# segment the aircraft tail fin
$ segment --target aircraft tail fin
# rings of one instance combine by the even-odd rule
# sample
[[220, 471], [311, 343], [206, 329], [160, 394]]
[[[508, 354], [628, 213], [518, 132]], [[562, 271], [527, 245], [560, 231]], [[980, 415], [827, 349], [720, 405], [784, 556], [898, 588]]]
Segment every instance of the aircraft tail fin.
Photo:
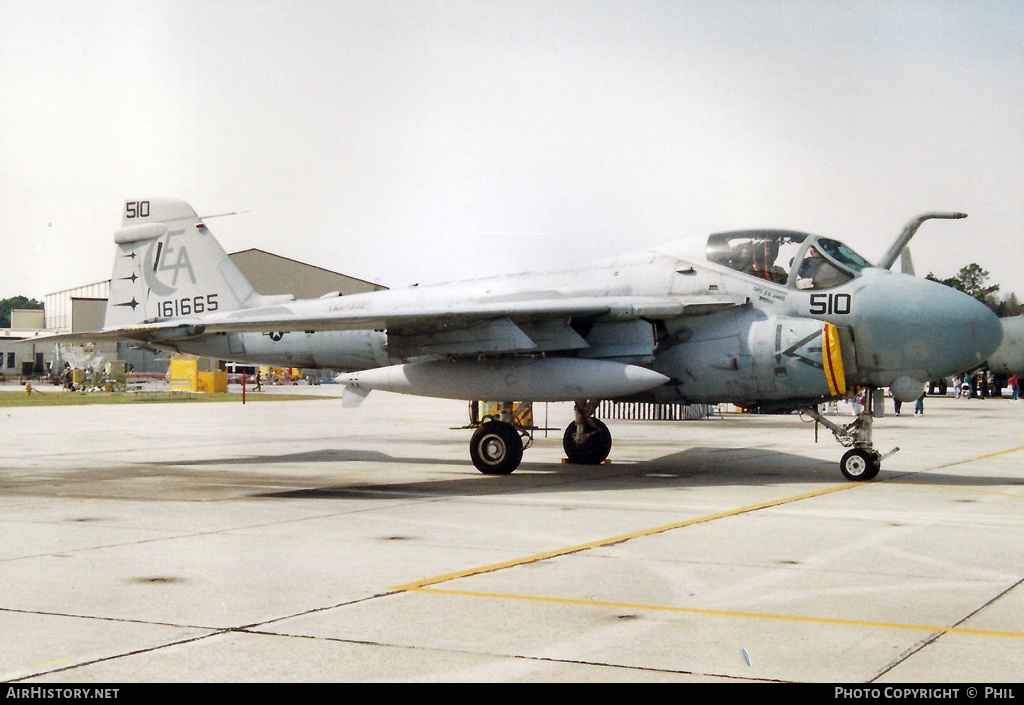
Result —
[[900, 255], [901, 269], [901, 273], [913, 276], [915, 275], [914, 267], [912, 261], [911, 253], [909, 247], [904, 247]]
[[113, 234], [117, 246], [104, 327], [108, 329], [126, 328], [147, 321], [242, 308], [256, 304], [261, 298], [223, 249], [191, 206], [183, 201], [171, 199], [130, 200], [124, 204], [121, 227]]

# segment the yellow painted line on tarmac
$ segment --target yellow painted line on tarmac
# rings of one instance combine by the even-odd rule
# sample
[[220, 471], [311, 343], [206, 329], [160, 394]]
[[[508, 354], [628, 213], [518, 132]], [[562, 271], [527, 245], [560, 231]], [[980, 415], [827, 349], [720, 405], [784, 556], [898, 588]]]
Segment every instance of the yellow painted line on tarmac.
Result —
[[67, 657], [61, 659], [44, 663], [34, 665], [30, 668], [37, 669], [44, 668], [48, 668], [72, 662], [74, 661], [74, 657]]
[[1024, 446], [1021, 446], [1013, 448], [982, 455], [963, 462], [971, 462], [991, 458], [1024, 450]]
[[478, 592], [431, 588], [420, 588], [409, 591], [414, 592], [453, 596], [510, 600], [565, 605], [596, 607], [613, 609], [688, 614], [694, 615], [802, 623], [855, 627], [877, 628], [897, 630], [1024, 639], [1024, 633], [1018, 632], [961, 628], [955, 627], [896, 623], [760, 613], [650, 605], [592, 600], [586, 600], [523, 595]]
[[625, 542], [634, 539], [663, 533], [677, 529], [787, 504], [865, 485], [870, 483], [859, 482], [840, 485], [803, 494], [682, 521], [569, 547], [523, 557], [504, 562], [459, 571], [388, 588], [394, 591], [412, 591], [462, 578], [488, 573]]
[[[1024, 639], [1024, 633], [1019, 632], [829, 618], [664, 606], [552, 597], [481, 592], [438, 588], [433, 586], [456, 580], [613, 545], [686, 527], [774, 507], [880, 482], [946, 488], [945, 486], [894, 480], [874, 480], [867, 482], [848, 483], [820, 490], [682, 521], [569, 547], [523, 557], [499, 563], [463, 570], [391, 587], [391, 591], [428, 594], [607, 608], [787, 622], [937, 633]], [[1023, 446], [978, 456], [961, 462], [970, 462], [1012, 453], [1024, 450]], [[748, 461], [713, 458], [708, 460], [747, 465]], [[992, 493], [1016, 498], [1020, 497], [1003, 493]]]
[[[888, 484], [907, 485], [957, 491], [968, 493], [982, 494], [1017, 499], [1024, 499], [1024, 496], [1010, 492], [976, 489], [957, 484], [946, 484], [922, 482], [915, 479], [888, 479], [880, 478], [879, 481]], [[1024, 445], [999, 451], [985, 454], [935, 467], [928, 470], [921, 471], [921, 478], [927, 478], [929, 472], [941, 470], [959, 465], [963, 465], [1004, 455], [1015, 453], [1024, 450]]]
[[961, 485], [930, 483], [913, 480], [889, 479], [883, 479], [876, 480], [880, 483], [888, 485], [898, 485], [960, 492], [970, 494], [979, 494], [1020, 500], [1024, 500], [1024, 495], [1007, 492], [989, 490], [975, 489]]

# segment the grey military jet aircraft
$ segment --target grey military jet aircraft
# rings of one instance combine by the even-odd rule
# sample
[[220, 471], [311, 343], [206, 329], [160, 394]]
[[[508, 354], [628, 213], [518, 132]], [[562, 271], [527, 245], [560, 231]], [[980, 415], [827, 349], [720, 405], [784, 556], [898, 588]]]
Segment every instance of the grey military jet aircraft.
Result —
[[[127, 201], [115, 239], [117, 249], [104, 330], [94, 337], [135, 341], [149, 346], [238, 361], [344, 371], [346, 403], [357, 402], [373, 389], [441, 398], [502, 401], [501, 418], [483, 423], [472, 436], [469, 456], [483, 474], [510, 474], [521, 462], [524, 446], [520, 431], [511, 422], [511, 401], [575, 401], [575, 420], [564, 431], [563, 446], [572, 463], [602, 463], [611, 450], [611, 434], [594, 413], [600, 399], [753, 405], [768, 409], [801, 409], [831, 429], [839, 442], [849, 448], [839, 466], [849, 480], [871, 480], [879, 471], [882, 457], [872, 444], [872, 419], [881, 412], [881, 388], [908, 402], [920, 394], [924, 381], [960, 372], [983, 362], [999, 345], [1002, 334], [998, 319], [980, 302], [940, 284], [888, 270], [919, 226], [930, 217], [964, 217], [960, 214], [927, 214], [910, 222], [877, 267], [836, 239], [788, 230], [745, 230], [684, 240], [553, 273], [528, 273], [445, 284], [303, 300], [259, 295], [236, 268], [195, 211], [181, 200]], [[866, 409], [844, 427], [818, 413], [819, 403], [850, 396], [861, 387], [869, 391]]]
[[999, 383], [1000, 388], [1005, 385], [1006, 379], [1012, 376], [1020, 377], [1024, 375], [1024, 316], [1014, 316], [1000, 319], [1003, 330], [1002, 341], [997, 350], [988, 357], [986, 366], [995, 376]]

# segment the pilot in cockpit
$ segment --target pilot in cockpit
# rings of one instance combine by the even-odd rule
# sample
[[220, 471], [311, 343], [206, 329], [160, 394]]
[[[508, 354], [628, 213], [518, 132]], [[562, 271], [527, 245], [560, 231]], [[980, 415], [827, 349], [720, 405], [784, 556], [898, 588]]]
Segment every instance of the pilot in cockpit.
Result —
[[749, 273], [758, 278], [767, 280], [776, 283], [785, 284], [788, 273], [785, 269], [776, 265], [779, 251], [779, 242], [775, 239], [767, 238], [755, 243], [751, 267]]
[[841, 269], [829, 261], [814, 247], [809, 247], [801, 264], [796, 283], [797, 289], [826, 289], [838, 286], [852, 279], [853, 275]]

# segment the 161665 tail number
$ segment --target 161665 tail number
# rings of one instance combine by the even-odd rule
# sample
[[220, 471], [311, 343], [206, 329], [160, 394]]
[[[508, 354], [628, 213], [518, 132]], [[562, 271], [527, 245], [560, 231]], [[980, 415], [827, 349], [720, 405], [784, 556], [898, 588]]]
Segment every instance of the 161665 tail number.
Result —
[[158, 315], [162, 317], [178, 317], [217, 311], [219, 307], [217, 299], [218, 293], [175, 299], [162, 300], [158, 302]]

